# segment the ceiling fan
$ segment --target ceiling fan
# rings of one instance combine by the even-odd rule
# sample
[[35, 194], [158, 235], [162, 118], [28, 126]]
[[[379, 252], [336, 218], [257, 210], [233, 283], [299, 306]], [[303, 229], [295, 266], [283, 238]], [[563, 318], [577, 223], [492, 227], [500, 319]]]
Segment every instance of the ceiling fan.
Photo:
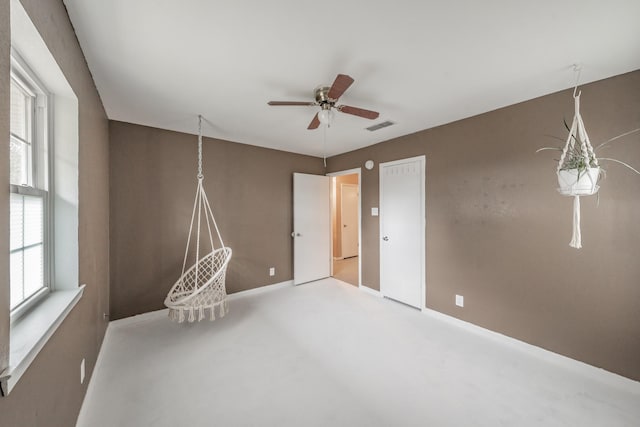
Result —
[[321, 123], [329, 124], [334, 109], [344, 113], [353, 115], [369, 119], [375, 119], [379, 116], [378, 112], [345, 105], [335, 105], [340, 97], [351, 85], [355, 80], [349, 76], [344, 74], [338, 74], [331, 87], [325, 86], [319, 86], [314, 90], [315, 102], [281, 101], [269, 101], [267, 105], [274, 106], [320, 106], [321, 110], [314, 116], [307, 129], [317, 129]]

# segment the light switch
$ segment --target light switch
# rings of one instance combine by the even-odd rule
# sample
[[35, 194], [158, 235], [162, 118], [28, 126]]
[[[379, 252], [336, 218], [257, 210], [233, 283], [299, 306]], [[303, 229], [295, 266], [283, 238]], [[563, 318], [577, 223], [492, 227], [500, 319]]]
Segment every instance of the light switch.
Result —
[[371, 216], [378, 216], [379, 214], [379, 212], [377, 207], [372, 207], [371, 210]]

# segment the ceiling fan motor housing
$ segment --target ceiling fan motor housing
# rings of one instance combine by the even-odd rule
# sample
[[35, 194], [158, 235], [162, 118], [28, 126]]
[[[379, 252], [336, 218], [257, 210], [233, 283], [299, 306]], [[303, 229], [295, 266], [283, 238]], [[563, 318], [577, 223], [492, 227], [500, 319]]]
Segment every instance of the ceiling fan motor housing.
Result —
[[316, 102], [324, 109], [328, 109], [335, 105], [336, 100], [331, 99], [328, 97], [328, 93], [331, 87], [325, 86], [318, 86], [314, 92]]

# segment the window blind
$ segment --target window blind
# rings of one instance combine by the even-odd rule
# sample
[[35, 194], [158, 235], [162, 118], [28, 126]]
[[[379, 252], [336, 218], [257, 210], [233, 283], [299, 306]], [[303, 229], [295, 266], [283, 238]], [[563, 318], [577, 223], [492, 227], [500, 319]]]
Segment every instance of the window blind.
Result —
[[44, 280], [44, 202], [43, 197], [10, 193], [10, 260], [11, 300], [10, 304], [12, 309], [34, 294], [45, 286]]

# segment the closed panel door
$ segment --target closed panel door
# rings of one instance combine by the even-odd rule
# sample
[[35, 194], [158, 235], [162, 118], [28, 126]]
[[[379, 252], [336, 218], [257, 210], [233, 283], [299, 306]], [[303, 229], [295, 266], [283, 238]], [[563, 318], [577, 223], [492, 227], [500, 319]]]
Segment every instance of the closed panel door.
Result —
[[325, 278], [330, 276], [330, 235], [331, 231], [330, 214], [330, 178], [325, 176], [294, 173], [293, 197], [294, 205], [293, 214], [294, 226], [292, 235], [294, 239], [294, 284], [299, 284]]
[[380, 164], [380, 232], [381, 292], [385, 296], [420, 309], [424, 306], [423, 286], [424, 278], [424, 157]]
[[341, 249], [343, 258], [358, 256], [358, 186], [354, 184], [341, 184]]

